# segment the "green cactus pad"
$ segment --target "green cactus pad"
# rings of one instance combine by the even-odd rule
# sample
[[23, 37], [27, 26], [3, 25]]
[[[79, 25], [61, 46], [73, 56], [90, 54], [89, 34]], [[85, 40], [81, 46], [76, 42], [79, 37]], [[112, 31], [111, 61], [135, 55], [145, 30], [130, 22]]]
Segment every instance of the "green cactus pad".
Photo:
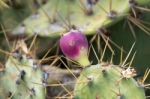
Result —
[[[25, 33], [31, 34], [34, 32], [36, 32], [43, 36], [56, 36], [60, 35], [60, 33], [64, 32], [67, 30], [63, 27], [66, 27], [66, 23], [70, 24], [68, 23], [70, 17], [70, 23], [80, 30], [84, 31], [85, 34], [91, 34], [96, 31], [99, 27], [111, 24], [113, 20], [109, 18], [108, 19], [109, 8], [110, 1], [108, 0], [107, 1], [103, 0], [99, 0], [96, 4], [92, 6], [93, 12], [93, 14], [91, 15], [87, 15], [85, 10], [85, 12], [84, 13], [83, 9], [86, 10], [87, 3], [86, 2], [87, 0], [78, 0], [50, 0], [45, 6], [41, 7], [36, 14], [31, 16], [28, 18], [23, 22], [25, 26]], [[115, 21], [126, 15], [126, 11], [127, 13], [129, 9], [129, 4], [128, 0], [112, 0], [112, 8], [111, 10], [117, 13], [117, 15], [115, 19]], [[14, 34], [18, 34], [19, 33], [22, 26], [18, 26], [13, 32]], [[108, 13], [107, 13], [100, 7], [103, 7]], [[51, 22], [55, 20], [57, 21], [55, 22]]]
[[[33, 0], [17, 0], [13, 1], [5, 0], [0, 0], [0, 22], [2, 26], [3, 25], [5, 27], [5, 31], [8, 32], [10, 32], [26, 18], [35, 11], [35, 6], [33, 6]], [[6, 1], [7, 2], [6, 4], [2, 6], [2, 5], [1, 4], [2, 1]], [[8, 6], [9, 7], [4, 7], [3, 6]], [[9, 5], [7, 4], [9, 1]], [[2, 7], [3, 7], [2, 9], [1, 7]]]
[[[128, 74], [127, 71], [117, 66], [107, 64], [101, 65], [103, 64], [97, 64], [99, 65], [95, 65], [85, 68], [82, 72], [76, 84], [74, 92], [74, 99], [143, 99], [147, 98], [145, 96], [144, 90], [131, 76], [135, 74], [130, 74], [128, 70]], [[126, 73], [124, 72], [126, 71]], [[130, 75], [128, 75], [129, 73]]]
[[[70, 26], [70, 27], [74, 26], [78, 29], [82, 31], [86, 34], [93, 34], [99, 28], [104, 26], [108, 26], [121, 19], [123, 18], [121, 17], [127, 16], [130, 8], [130, 5], [128, 0], [112, 0], [112, 4], [111, 2], [110, 4], [111, 0], [100, 0], [95, 4], [92, 5], [93, 14], [89, 15], [86, 14], [86, 11], [90, 5], [87, 4], [87, 0], [50, 0], [48, 3], [40, 8], [37, 13], [32, 15], [23, 22], [24, 25], [26, 25], [22, 27], [21, 25], [14, 29], [13, 34], [23, 33], [31, 34], [35, 32], [42, 36], [51, 36], [49, 37], [56, 36], [60, 36], [60, 33], [65, 32], [66, 32], [66, 27]], [[142, 1], [138, 1], [141, 5], [149, 1], [147, 0], [140, 0]], [[22, 29], [23, 27], [23, 31], [21, 31]], [[67, 23], [68, 25], [68, 26], [66, 25]], [[111, 4], [111, 8], [110, 6]], [[70, 23], [69, 21], [70, 19]]]
[[[8, 62], [7, 60], [5, 71], [1, 72], [0, 73], [0, 99], [8, 99], [6, 98], [11, 97], [11, 99], [44, 99], [45, 96], [44, 91], [44, 86], [40, 85], [42, 84], [42, 74], [43, 74], [41, 70], [37, 68], [38, 69], [33, 69], [33, 61], [32, 59], [28, 59], [25, 57], [22, 58], [24, 59], [18, 60], [13, 57], [9, 57]], [[24, 72], [24, 76], [21, 77], [21, 70], [23, 74]]]

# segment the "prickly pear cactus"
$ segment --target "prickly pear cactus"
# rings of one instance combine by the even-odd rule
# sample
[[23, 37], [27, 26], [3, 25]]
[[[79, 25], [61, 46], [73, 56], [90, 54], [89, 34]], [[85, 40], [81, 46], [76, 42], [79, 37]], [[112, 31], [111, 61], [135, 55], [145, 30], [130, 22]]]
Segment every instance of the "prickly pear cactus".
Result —
[[[32, 13], [34, 12], [36, 7], [34, 6], [33, 1], [34, 0], [24, 0], [26, 1], [22, 0], [24, 1], [20, 0], [13, 0], [15, 1], [7, 0], [0, 0], [0, 7], [1, 5], [0, 10], [0, 21], [1, 25], [2, 25], [6, 28], [6, 32], [10, 32], [18, 25], [27, 17]], [[4, 8], [1, 8], [2, 7]]]
[[140, 5], [145, 5], [150, 1], [146, 0], [50, 0], [47, 4], [41, 7], [37, 12], [26, 19], [23, 23], [25, 25], [20, 25], [14, 29], [13, 34], [24, 33], [28, 34], [32, 34], [33, 32], [37, 32], [39, 35], [44, 36], [48, 36], [53, 37], [62, 35], [59, 33], [65, 32], [69, 29], [71, 28], [75, 28], [81, 30], [86, 34], [94, 34], [98, 28], [103, 27], [107, 27], [113, 24], [123, 18], [129, 15], [130, 10], [134, 4], [134, 3], [138, 3]]
[[84, 69], [80, 75], [80, 76], [77, 81], [74, 92], [74, 99], [143, 99], [147, 98], [145, 96], [144, 90], [133, 77], [134, 76], [136, 75], [135, 70], [130, 68], [124, 69], [122, 68], [111, 64], [101, 63], [102, 64], [93, 65]]
[[27, 55], [16, 52], [14, 52], [9, 58], [7, 62], [6, 63], [4, 71], [1, 71], [0, 74], [0, 99], [5, 99], [9, 98], [14, 99], [45, 99], [44, 87], [43, 82], [43, 73], [39, 67], [35, 64], [33, 59], [28, 57]]
[[[14, 29], [13, 34], [24, 33], [31, 34], [34, 32], [36, 32], [43, 36], [59, 36], [60, 34], [61, 33], [71, 28], [76, 28], [83, 31], [86, 34], [91, 34], [95, 33], [97, 29], [104, 26], [108, 26], [121, 19], [125, 16], [127, 16], [129, 11], [132, 4], [132, 1], [130, 4], [130, 0], [62, 0], [50, 0], [47, 4], [40, 8], [36, 13], [32, 15], [23, 22], [24, 26], [21, 25]], [[147, 3], [149, 1], [145, 0], [139, 0], [138, 3], [143, 4]], [[23, 31], [20, 30], [24, 29], [23, 30]]]

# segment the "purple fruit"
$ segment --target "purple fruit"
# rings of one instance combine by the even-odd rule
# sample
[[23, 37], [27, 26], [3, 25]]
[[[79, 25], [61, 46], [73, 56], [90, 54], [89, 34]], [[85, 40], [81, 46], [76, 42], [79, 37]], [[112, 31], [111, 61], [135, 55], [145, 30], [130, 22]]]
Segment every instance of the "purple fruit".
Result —
[[60, 47], [65, 56], [67, 56], [69, 58], [78, 62], [83, 66], [86, 66], [90, 64], [89, 60], [88, 59], [88, 42], [85, 35], [79, 31], [75, 30], [72, 30], [62, 36], [60, 40]]

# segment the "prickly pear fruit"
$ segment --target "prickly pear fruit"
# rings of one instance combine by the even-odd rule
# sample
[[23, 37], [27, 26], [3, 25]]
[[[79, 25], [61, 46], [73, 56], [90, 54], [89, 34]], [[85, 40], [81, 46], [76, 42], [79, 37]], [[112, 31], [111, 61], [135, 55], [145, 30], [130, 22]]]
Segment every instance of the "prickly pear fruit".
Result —
[[60, 47], [63, 53], [69, 58], [78, 62], [83, 66], [88, 66], [90, 63], [88, 59], [88, 42], [85, 35], [83, 34], [79, 31], [75, 30], [72, 30], [62, 36], [60, 40]]

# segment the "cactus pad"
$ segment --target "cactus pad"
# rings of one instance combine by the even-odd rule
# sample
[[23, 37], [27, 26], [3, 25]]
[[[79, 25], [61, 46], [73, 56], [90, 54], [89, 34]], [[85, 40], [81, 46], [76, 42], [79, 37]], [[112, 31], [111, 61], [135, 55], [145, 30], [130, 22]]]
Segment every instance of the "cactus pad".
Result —
[[[77, 81], [75, 88], [74, 95], [74, 99], [145, 99], [145, 95], [144, 90], [132, 77], [133, 76], [135, 76], [135, 71], [132, 69], [131, 68], [123, 69], [117, 66], [106, 64], [97, 64], [99, 65], [94, 65], [84, 69]], [[134, 95], [133, 93], [134, 91]]]
[[[91, 34], [95, 33], [98, 28], [108, 26], [121, 19], [125, 16], [127, 16], [131, 6], [130, 0], [83, 0], [50, 0], [47, 4], [43, 6], [34, 14], [29, 17], [23, 22], [24, 26], [21, 25], [14, 29], [13, 34], [24, 33], [31, 34], [35, 32], [42, 36], [58, 36], [61, 34], [60, 33], [68, 31], [68, 29], [73, 28], [77, 28], [75, 29], [81, 30], [86, 34]], [[142, 4], [145, 4], [149, 1], [147, 0], [139, 0], [135, 2]], [[23, 31], [20, 30], [24, 29], [23, 30]], [[94, 3], [91, 2], [93, 1]]]
[[9, 98], [14, 99], [44, 99], [45, 97], [43, 82], [43, 73], [39, 67], [35, 64], [32, 58], [26, 57], [28, 56], [24, 54], [14, 53], [13, 52], [12, 57], [11, 55], [6, 63], [4, 71], [1, 71], [0, 74], [0, 99], [5, 99]]
[[[128, 12], [129, 8], [129, 4], [128, 0], [112, 0], [112, 3], [109, 1], [111, 0], [104, 1], [106, 0], [100, 0], [95, 4], [88, 4], [87, 0], [51, 0], [45, 5], [39, 9], [37, 13], [32, 15], [23, 22], [24, 26], [24, 33], [26, 33], [30, 34], [34, 32], [36, 32], [43, 36], [57, 36], [61, 33], [65, 31], [69, 28], [75, 27], [80, 30], [81, 30], [86, 34], [91, 34], [97, 30], [98, 28], [106, 25], [110, 25], [110, 23], [115, 20], [115, 21], [118, 20]], [[22, 27], [23, 26], [19, 26], [12, 32], [15, 34], [19, 33]], [[88, 15], [89, 6], [93, 7], [91, 9], [93, 12], [93, 14]], [[109, 8], [110, 2], [112, 5], [111, 6], [110, 10]], [[111, 11], [115, 13], [115, 14], [112, 15]]]

